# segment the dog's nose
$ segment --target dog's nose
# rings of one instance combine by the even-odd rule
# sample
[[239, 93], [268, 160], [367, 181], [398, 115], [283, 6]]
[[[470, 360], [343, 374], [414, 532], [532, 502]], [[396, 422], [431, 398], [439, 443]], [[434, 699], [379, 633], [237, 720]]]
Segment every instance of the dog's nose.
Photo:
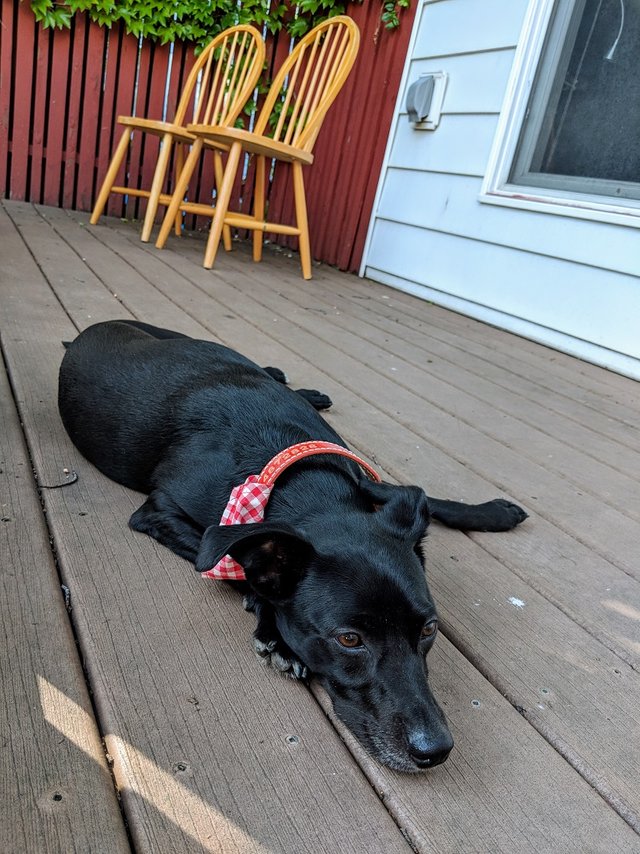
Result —
[[429, 768], [438, 765], [445, 761], [453, 747], [453, 738], [447, 730], [435, 738], [420, 730], [407, 733], [408, 750], [411, 756], [418, 766], [422, 768]]

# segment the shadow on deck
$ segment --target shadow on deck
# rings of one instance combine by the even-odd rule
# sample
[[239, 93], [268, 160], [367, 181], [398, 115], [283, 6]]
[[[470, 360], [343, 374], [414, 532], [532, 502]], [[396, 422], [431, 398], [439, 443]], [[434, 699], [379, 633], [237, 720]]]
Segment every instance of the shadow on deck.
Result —
[[[0, 330], [6, 370], [0, 374], [2, 643], [0, 657], [5, 698], [0, 713], [4, 791], [0, 837], [1, 851], [298, 852], [599, 852], [640, 851], [640, 624], [638, 383], [370, 282], [320, 266], [308, 284], [299, 277], [297, 262], [274, 252], [255, 266], [242, 249], [220, 258], [215, 272], [201, 268], [202, 240], [186, 237], [161, 252], [139, 243], [135, 226], [113, 220], [88, 228], [88, 216], [6, 201], [0, 209]], [[424, 775], [405, 776], [377, 766], [334, 721], [321, 695], [259, 666], [249, 645], [252, 622], [231, 590], [199, 579], [188, 564], [126, 526], [141, 497], [110, 482], [78, 456], [61, 426], [56, 407], [57, 373], [65, 341], [98, 320], [132, 317], [233, 346], [261, 364], [279, 364], [296, 385], [321, 388], [335, 400], [327, 420], [389, 479], [419, 484], [432, 494], [476, 503], [504, 494], [526, 508], [531, 518], [512, 533], [465, 535], [433, 526], [426, 547], [429, 581], [440, 613], [442, 633], [429, 659], [432, 683], [449, 719], [457, 746], [445, 764]], [[64, 482], [75, 470], [78, 482], [62, 489], [43, 488]]]

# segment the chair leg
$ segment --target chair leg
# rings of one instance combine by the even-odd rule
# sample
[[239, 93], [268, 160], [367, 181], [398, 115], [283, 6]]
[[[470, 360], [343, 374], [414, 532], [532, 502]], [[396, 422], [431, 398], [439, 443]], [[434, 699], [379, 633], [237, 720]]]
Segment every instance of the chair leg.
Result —
[[300, 231], [299, 238], [299, 250], [303, 277], [307, 280], [311, 279], [312, 273], [307, 211], [302, 168], [302, 164], [298, 162], [292, 163], [293, 171], [293, 178], [296, 218], [297, 227]]
[[[256, 170], [254, 194], [254, 210], [253, 214], [257, 224], [264, 222], [265, 192], [265, 157], [259, 154], [256, 158]], [[258, 262], [262, 259], [263, 240], [264, 230], [254, 229], [253, 234], [253, 261]]]
[[[217, 192], [218, 192], [223, 180], [223, 168], [222, 157], [220, 153], [216, 151], [214, 154], [214, 169]], [[229, 226], [225, 225], [222, 232], [223, 240], [223, 244], [226, 251], [231, 251], [232, 245], [231, 231]]]
[[181, 171], [178, 177], [171, 201], [166, 212], [155, 246], [160, 249], [164, 248], [173, 224], [179, 215], [180, 206], [183, 201], [189, 182], [199, 160], [203, 144], [202, 140], [197, 138], [191, 146], [191, 150]]
[[115, 181], [123, 159], [130, 142], [131, 132], [129, 128], [125, 128], [121, 137], [102, 184], [90, 220], [90, 224], [96, 224], [103, 212]]
[[[184, 166], [184, 144], [178, 143], [176, 147], [175, 174], [177, 180], [182, 173]], [[181, 236], [182, 217], [179, 210], [174, 220], [174, 234], [179, 237]]]
[[149, 197], [141, 235], [141, 242], [148, 242], [152, 231], [159, 202], [159, 198], [163, 187], [170, 155], [173, 137], [169, 132], [163, 136]]
[[235, 179], [240, 159], [242, 148], [241, 143], [235, 141], [231, 146], [224, 175], [221, 184], [217, 189], [217, 201], [205, 252], [204, 267], [208, 269], [212, 268], [220, 241]]

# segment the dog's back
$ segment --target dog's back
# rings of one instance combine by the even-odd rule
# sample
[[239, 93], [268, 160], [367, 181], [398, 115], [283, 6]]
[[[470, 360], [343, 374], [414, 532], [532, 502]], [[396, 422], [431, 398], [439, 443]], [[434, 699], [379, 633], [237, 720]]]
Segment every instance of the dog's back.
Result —
[[111, 321], [91, 326], [79, 335], [66, 351], [60, 370], [59, 407], [64, 425], [73, 441], [85, 457], [111, 478], [133, 489], [148, 491], [150, 476], [176, 431], [176, 408], [187, 393], [231, 380], [237, 382], [241, 374], [247, 383], [268, 377], [259, 367], [232, 350], [211, 342], [197, 341], [178, 334], [172, 335], [149, 326], [122, 321]]
[[200, 437], [209, 444], [217, 439], [236, 461], [242, 460], [252, 446], [259, 444], [262, 455], [270, 437], [262, 435], [265, 410], [269, 412], [269, 432], [273, 433], [274, 454], [281, 449], [283, 438], [291, 443], [309, 438], [339, 439], [307, 401], [272, 378], [271, 374], [236, 351], [215, 343], [192, 339], [186, 336], [138, 322], [120, 320], [96, 324], [86, 329], [69, 345], [61, 365], [59, 384], [59, 409], [66, 430], [81, 453], [107, 476], [130, 488], [149, 493], [152, 474], [170, 445], [175, 446], [188, 436], [190, 441]]

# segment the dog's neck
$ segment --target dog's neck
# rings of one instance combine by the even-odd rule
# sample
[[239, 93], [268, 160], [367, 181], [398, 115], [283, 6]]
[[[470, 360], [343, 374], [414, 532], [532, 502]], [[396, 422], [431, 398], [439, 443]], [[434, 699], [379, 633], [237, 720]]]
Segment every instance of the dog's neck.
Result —
[[[371, 466], [348, 449], [334, 443], [318, 441], [308, 441], [293, 445], [280, 452], [268, 462], [259, 475], [250, 475], [243, 484], [233, 488], [219, 525], [230, 525], [259, 523], [264, 519], [266, 507], [277, 480], [292, 466], [309, 457], [328, 454], [349, 459], [357, 463], [372, 481], [380, 482], [381, 478]], [[225, 580], [245, 580], [243, 568], [230, 555], [226, 555], [210, 569], [203, 573], [204, 577]]]

